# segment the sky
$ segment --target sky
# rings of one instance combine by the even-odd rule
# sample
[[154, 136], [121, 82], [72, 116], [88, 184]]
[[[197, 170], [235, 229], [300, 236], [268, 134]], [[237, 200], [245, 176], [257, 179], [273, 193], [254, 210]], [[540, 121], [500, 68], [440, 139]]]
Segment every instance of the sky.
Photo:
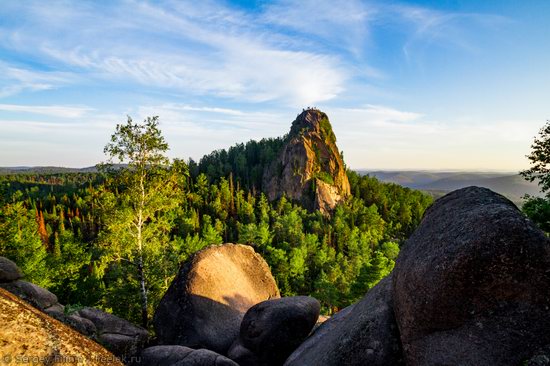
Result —
[[118, 123], [158, 115], [172, 157], [200, 159], [206, 153], [252, 139], [281, 136], [289, 131], [291, 122], [305, 107], [317, 107], [328, 114], [348, 166], [354, 169], [400, 169], [517, 171], [529, 167], [527, 158], [533, 138], [550, 117], [550, 0], [512, 1], [498, 0], [368, 1], [281, 0], [269, 1], [39, 1], [0, 0], [0, 166], [51, 166], [84, 167], [106, 160], [102, 150]]

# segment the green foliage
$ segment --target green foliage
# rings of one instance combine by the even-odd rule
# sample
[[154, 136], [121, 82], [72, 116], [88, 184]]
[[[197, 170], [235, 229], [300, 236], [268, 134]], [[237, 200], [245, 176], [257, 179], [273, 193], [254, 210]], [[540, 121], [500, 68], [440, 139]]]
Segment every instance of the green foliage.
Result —
[[[196, 169], [191, 171], [191, 175], [194, 179], [201, 173], [205, 175], [210, 183], [217, 183], [222, 177], [233, 181], [237, 186], [257, 192], [262, 191], [262, 179], [265, 169], [271, 166], [272, 162], [276, 159], [284, 145], [285, 137], [281, 138], [271, 138], [258, 141], [251, 140], [245, 144], [237, 144], [231, 147], [227, 150], [217, 150], [201, 158], [197, 166], [193, 160], [189, 164], [192, 166], [196, 165]], [[282, 166], [274, 168], [282, 175]]]
[[322, 181], [331, 185], [334, 185], [334, 180], [330, 173], [324, 171], [320, 171], [316, 173], [315, 173], [313, 177], [318, 179]]
[[[105, 165], [100, 173], [85, 173], [6, 175], [0, 176], [0, 254], [8, 257], [20, 265], [28, 279], [54, 291], [63, 303], [99, 307], [136, 322], [143, 321], [143, 286], [147, 297], [146, 310], [150, 314], [170, 284], [180, 264], [197, 251], [209, 245], [225, 242], [240, 242], [253, 246], [267, 261], [283, 295], [311, 295], [320, 299], [324, 313], [332, 313], [358, 300], [392, 269], [401, 244], [418, 224], [431, 198], [423, 193], [348, 172], [353, 196], [337, 206], [331, 218], [309, 211], [285, 198], [270, 203], [260, 190], [262, 171], [275, 158], [284, 139], [263, 140], [212, 153], [198, 162], [168, 161], [164, 155], [167, 148], [154, 117], [139, 125], [130, 122], [118, 127], [106, 151], [117, 162], [121, 160], [128, 165]], [[140, 227], [141, 245], [137, 240]]]
[[537, 197], [528, 197], [522, 207], [522, 211], [541, 229], [547, 233], [550, 233], [550, 202], [547, 198]]
[[399, 241], [406, 239], [419, 224], [424, 211], [433, 201], [432, 197], [420, 191], [414, 190], [390, 183], [382, 183], [373, 177], [363, 176], [348, 170], [348, 178], [350, 182], [351, 192], [354, 197], [361, 199], [366, 206], [374, 206], [381, 217], [388, 225], [387, 229], [387, 233], [390, 238]]
[[399, 253], [400, 249], [398, 243], [394, 242], [387, 242], [381, 245], [381, 251], [384, 255], [387, 258], [395, 261]]
[[542, 192], [546, 193], [546, 198], [525, 196], [526, 200], [522, 208], [523, 212], [544, 231], [550, 233], [550, 121], [547, 122], [539, 132], [539, 136], [535, 138], [531, 148], [531, 153], [527, 156], [530, 161], [531, 166], [529, 169], [519, 172], [525, 179], [531, 182], [536, 180], [541, 188]]
[[[174, 256], [170, 255], [174, 247], [170, 236], [175, 216], [170, 212], [177, 208], [183, 193], [182, 185], [187, 174], [187, 166], [178, 160], [171, 165], [165, 155], [168, 147], [158, 127], [158, 117], [149, 117], [141, 124], [136, 124], [128, 117], [127, 123], [118, 125], [104, 151], [109, 159], [109, 164], [99, 167], [108, 177], [101, 192], [102, 218], [104, 229], [98, 238], [111, 265], [131, 268], [118, 268], [118, 275], [112, 279], [111, 289], [120, 287], [123, 295], [107, 307], [118, 308], [118, 302], [123, 301], [125, 309], [118, 309], [132, 314], [131, 309], [125, 310], [128, 303], [141, 303], [142, 326], [147, 327], [149, 315], [161, 298], [163, 288], [162, 284], [172, 277], [176, 269], [176, 263], [171, 263]], [[127, 167], [111, 170], [113, 160], [119, 163], [127, 163]], [[207, 235], [212, 236], [211, 227], [205, 224], [204, 229]], [[139, 301], [135, 300], [138, 293]]]
[[[271, 204], [263, 194], [255, 194], [222, 178], [211, 185], [203, 173], [194, 178], [189, 177], [173, 164], [161, 174], [163, 185], [180, 193], [161, 211], [157, 211], [142, 233], [148, 240], [142, 251], [149, 312], [153, 309], [170, 283], [180, 263], [193, 253], [209, 245], [224, 242], [239, 242], [251, 245], [267, 260], [283, 295], [307, 294], [319, 297], [325, 313], [331, 313], [357, 300], [391, 269], [399, 250], [399, 244], [420, 220], [423, 211], [431, 202], [430, 198], [419, 192], [380, 182], [373, 178], [349, 173], [355, 195], [337, 207], [330, 218], [304, 208], [283, 198]], [[141, 316], [138, 273], [135, 263], [138, 254], [132, 236], [128, 232], [135, 209], [130, 198], [129, 182], [105, 175], [91, 186], [86, 186], [70, 197], [61, 192], [51, 195], [35, 195], [31, 189], [17, 195], [15, 203], [5, 204], [1, 213], [12, 212], [0, 225], [2, 238], [14, 238], [7, 228], [17, 233], [18, 224], [26, 240], [2, 240], [15, 248], [11, 255], [18, 263], [33, 263], [26, 267], [26, 273], [33, 274], [67, 303], [98, 306], [134, 321], [139, 321]], [[49, 237], [58, 239], [51, 241], [59, 251], [44, 246], [38, 233], [36, 206], [42, 207]], [[56, 276], [46, 269], [48, 264], [64, 262], [70, 264]], [[0, 255], [5, 255], [8, 249], [4, 246]], [[165, 200], [153, 200], [160, 205]], [[178, 192], [174, 184], [182, 187]]]
[[77, 303], [78, 304], [65, 304], [64, 307], [64, 313], [67, 315], [71, 315], [86, 307], [82, 305]]
[[520, 173], [525, 179], [532, 182], [536, 180], [541, 187], [541, 190], [549, 195], [550, 187], [550, 121], [548, 121], [539, 132], [539, 136], [535, 138], [533, 143], [531, 146], [531, 153], [527, 156], [532, 166], [528, 169], [521, 172]]
[[45, 287], [50, 286], [52, 282], [49, 273], [46, 260], [47, 256], [47, 249], [44, 245], [38, 232], [38, 225], [36, 221], [36, 214], [31, 210], [26, 209], [21, 201], [14, 203], [5, 205], [0, 211], [0, 255], [4, 256], [17, 263], [25, 275], [27, 280]]
[[327, 116], [325, 115], [319, 120], [321, 130], [325, 139], [327, 143], [335, 144], [336, 142], [336, 137], [333, 131], [330, 123]]

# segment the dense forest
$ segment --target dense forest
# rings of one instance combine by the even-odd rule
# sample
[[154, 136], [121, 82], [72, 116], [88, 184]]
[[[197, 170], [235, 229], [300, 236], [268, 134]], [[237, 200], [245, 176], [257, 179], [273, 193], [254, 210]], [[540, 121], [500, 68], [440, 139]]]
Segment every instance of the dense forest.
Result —
[[[170, 283], [180, 264], [196, 251], [209, 245], [229, 242], [248, 243], [267, 260], [283, 295], [309, 294], [320, 300], [325, 313], [329, 314], [356, 301], [392, 269], [401, 244], [419, 223], [424, 211], [432, 202], [431, 197], [423, 193], [348, 171], [352, 194], [328, 216], [316, 211], [309, 211], [285, 198], [270, 202], [261, 191], [261, 170], [280, 150], [285, 139], [253, 141], [207, 155], [198, 162], [170, 161], [162, 154], [167, 148], [153, 120], [147, 133], [154, 133], [158, 140], [157, 169], [153, 171], [150, 165], [123, 167], [99, 166], [99, 172], [81, 173], [33, 173], [0, 175], [0, 255], [10, 258], [22, 268], [28, 280], [52, 290], [69, 309], [85, 305], [96, 306], [137, 322], [150, 315]], [[139, 226], [133, 220], [137, 197], [132, 190], [132, 181], [140, 171], [147, 177], [148, 186], [141, 185], [141, 192], [149, 204], [140, 208]], [[139, 228], [140, 244], [139, 251], [131, 246], [135, 236], [130, 229], [133, 225]], [[113, 157], [121, 154], [120, 145], [112, 143], [105, 148]], [[146, 309], [142, 309], [141, 286], [147, 295]], [[131, 134], [131, 130], [120, 129], [116, 132]]]

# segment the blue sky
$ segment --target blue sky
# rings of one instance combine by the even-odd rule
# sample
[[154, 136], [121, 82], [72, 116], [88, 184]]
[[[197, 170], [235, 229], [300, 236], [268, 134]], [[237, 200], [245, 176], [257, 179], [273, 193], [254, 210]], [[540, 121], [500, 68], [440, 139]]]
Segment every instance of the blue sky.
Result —
[[0, 166], [49, 165], [79, 167], [92, 165], [104, 159], [102, 150], [117, 123], [124, 122], [127, 114], [138, 120], [158, 114], [173, 157], [197, 159], [213, 150], [251, 139], [284, 135], [289, 129], [291, 122], [304, 107], [315, 106], [328, 113], [348, 165], [355, 169], [438, 169], [515, 171], [528, 167], [526, 156], [534, 136], [550, 116], [550, 25], [550, 1], [540, 0], [518, 1], [352, 1], [136, 1], [0, 1]]

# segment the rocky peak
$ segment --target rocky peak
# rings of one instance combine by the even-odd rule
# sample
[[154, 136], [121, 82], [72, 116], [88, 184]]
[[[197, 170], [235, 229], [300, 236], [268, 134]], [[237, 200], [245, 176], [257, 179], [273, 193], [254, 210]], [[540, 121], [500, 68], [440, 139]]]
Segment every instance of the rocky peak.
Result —
[[332, 143], [336, 143], [336, 138], [333, 132], [327, 115], [322, 111], [315, 109], [307, 109], [300, 114], [292, 124], [289, 137], [295, 137], [303, 134], [312, 135], [314, 134], [323, 139]]
[[329, 214], [332, 209], [350, 193], [350, 188], [343, 160], [336, 144], [336, 137], [333, 131], [327, 115], [318, 109], [307, 109], [300, 114], [293, 123], [285, 144], [278, 157], [264, 173], [263, 186], [270, 200], [280, 198], [283, 194], [290, 199], [301, 202], [304, 206], [310, 209], [318, 209], [325, 214]]

